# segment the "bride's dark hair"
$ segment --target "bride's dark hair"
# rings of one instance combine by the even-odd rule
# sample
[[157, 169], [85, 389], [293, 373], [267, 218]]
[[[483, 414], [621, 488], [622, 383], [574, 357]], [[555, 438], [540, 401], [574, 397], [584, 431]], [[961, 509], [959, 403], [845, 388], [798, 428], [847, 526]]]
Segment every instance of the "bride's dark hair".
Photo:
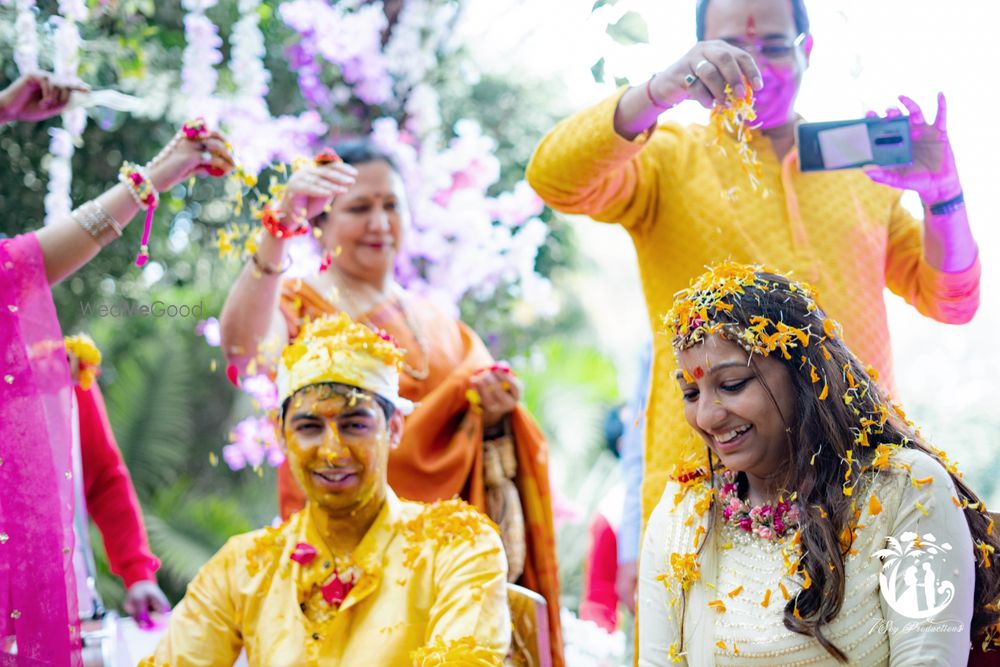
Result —
[[[789, 445], [784, 488], [797, 494], [802, 557], [799, 571], [807, 572], [813, 583], [786, 604], [783, 623], [790, 631], [815, 637], [832, 656], [845, 663], [848, 657], [824, 635], [822, 628], [840, 613], [845, 595], [845, 557], [850, 551], [858, 516], [853, 486], [873, 470], [876, 457], [899, 447], [921, 450], [942, 464], [955, 485], [974, 543], [1000, 550], [1000, 541], [980, 498], [955, 474], [941, 452], [926, 444], [897, 406], [889, 401], [877, 384], [874, 371], [867, 370], [841, 339], [838, 326], [820, 309], [810, 288], [777, 274], [756, 270], [719, 289], [725, 279], [700, 292], [698, 286], [711, 284], [707, 274], [680, 296], [665, 323], [676, 336], [675, 349], [696, 344], [705, 333], [715, 332], [747, 349], [757, 378], [764, 381], [753, 360], [760, 352], [783, 364], [791, 380], [796, 405], [790, 423], [786, 423]], [[995, 606], [1000, 598], [1000, 568], [990, 568], [977, 552], [972, 634], [974, 638], [996, 623], [1000, 614]], [[769, 351], [761, 351], [761, 340], [774, 345]], [[851, 475], [845, 483], [846, 466], [851, 466]]]

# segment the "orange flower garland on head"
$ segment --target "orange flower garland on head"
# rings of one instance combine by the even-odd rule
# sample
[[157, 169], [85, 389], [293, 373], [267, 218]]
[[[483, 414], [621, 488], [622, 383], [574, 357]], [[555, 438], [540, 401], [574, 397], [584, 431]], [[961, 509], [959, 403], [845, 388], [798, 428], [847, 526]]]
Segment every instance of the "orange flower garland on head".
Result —
[[[820, 401], [827, 400], [834, 380], [841, 381], [844, 387], [839, 400], [854, 407], [858, 418], [858, 427], [855, 431], [855, 445], [869, 448], [890, 417], [890, 407], [900, 414], [898, 407], [877, 397], [870, 373], [854, 373], [849, 364], [836, 372], [837, 378], [826, 376], [830, 366], [823, 367], [823, 362], [832, 359], [825, 343], [840, 337], [842, 329], [839, 323], [827, 317], [818, 304], [816, 292], [810, 285], [781, 277], [780, 273], [764, 266], [722, 261], [692, 281], [688, 289], [679, 292], [670, 311], [663, 318], [666, 332], [673, 335], [673, 345], [677, 352], [703, 342], [707, 336], [717, 334], [743, 348], [751, 357], [756, 354], [766, 357], [777, 353], [784, 361], [791, 361], [809, 377]], [[778, 312], [768, 317], [758, 295], [776, 291], [787, 293], [786, 302], [792, 297], [804, 306], [806, 319], [815, 318], [815, 322], [801, 328], [788, 325]], [[886, 466], [894, 452], [902, 443], [880, 444], [875, 457], [868, 465], [848, 454], [843, 489], [844, 496], [852, 496], [859, 475], [869, 470]], [[737, 309], [742, 319], [733, 311]]]

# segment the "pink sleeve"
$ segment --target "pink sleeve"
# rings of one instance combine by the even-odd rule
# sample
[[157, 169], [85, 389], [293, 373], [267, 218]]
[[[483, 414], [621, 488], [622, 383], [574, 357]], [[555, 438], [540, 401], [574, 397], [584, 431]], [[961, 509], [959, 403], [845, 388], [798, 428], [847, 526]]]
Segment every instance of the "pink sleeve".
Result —
[[897, 200], [894, 205], [893, 216], [890, 225], [885, 268], [886, 284], [892, 292], [902, 297], [922, 314], [937, 321], [950, 324], [962, 324], [971, 320], [979, 307], [981, 266], [978, 257], [972, 265], [963, 271], [955, 273], [945, 273], [930, 266], [924, 258], [924, 248], [922, 224], [905, 211]]

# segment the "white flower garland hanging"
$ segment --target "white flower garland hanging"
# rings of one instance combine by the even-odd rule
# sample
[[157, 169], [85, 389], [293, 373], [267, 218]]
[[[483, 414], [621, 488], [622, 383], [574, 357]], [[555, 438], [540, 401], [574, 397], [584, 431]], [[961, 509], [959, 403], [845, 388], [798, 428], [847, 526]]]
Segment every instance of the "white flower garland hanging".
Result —
[[[51, 128], [48, 192], [45, 198], [45, 225], [66, 216], [71, 212], [72, 159], [76, 146], [80, 145], [87, 120], [86, 112], [81, 106], [65, 110], [62, 114], [63, 128]], [[52, 21], [56, 28], [54, 39], [54, 77], [57, 82], [76, 81], [80, 63], [80, 34], [76, 23], [87, 19], [87, 9], [82, 0], [60, 0], [59, 5], [60, 16], [53, 17]]]
[[17, 14], [15, 21], [15, 32], [16, 38], [14, 52], [14, 59], [21, 75], [31, 74], [38, 71], [38, 40], [36, 15], [36, 2], [32, 0], [16, 0]]
[[217, 0], [183, 0], [182, 5], [187, 12], [184, 19], [186, 45], [182, 57], [181, 88], [186, 97], [180, 110], [183, 116], [202, 116], [212, 126], [217, 124], [220, 109], [214, 96], [217, 87], [218, 75], [214, 67], [222, 62], [221, 46], [223, 40], [219, 37], [217, 26], [205, 15], [205, 11], [217, 4]]
[[269, 88], [270, 74], [265, 67], [263, 61], [266, 51], [264, 37], [259, 27], [260, 17], [258, 11], [261, 4], [260, 0], [239, 0], [240, 17], [233, 27], [231, 38], [231, 52], [230, 69], [235, 88], [236, 101], [239, 106], [244, 104], [254, 107], [254, 111], [262, 110], [265, 116], [270, 117], [265, 98]]

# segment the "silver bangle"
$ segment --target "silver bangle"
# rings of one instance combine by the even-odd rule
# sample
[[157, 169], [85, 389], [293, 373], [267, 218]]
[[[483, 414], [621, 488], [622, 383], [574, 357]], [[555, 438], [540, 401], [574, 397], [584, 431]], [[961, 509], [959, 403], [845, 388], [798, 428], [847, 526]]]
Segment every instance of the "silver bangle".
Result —
[[122, 235], [122, 229], [118, 222], [110, 215], [98, 201], [93, 200], [81, 206], [72, 212], [72, 217], [101, 247], [105, 247]]

